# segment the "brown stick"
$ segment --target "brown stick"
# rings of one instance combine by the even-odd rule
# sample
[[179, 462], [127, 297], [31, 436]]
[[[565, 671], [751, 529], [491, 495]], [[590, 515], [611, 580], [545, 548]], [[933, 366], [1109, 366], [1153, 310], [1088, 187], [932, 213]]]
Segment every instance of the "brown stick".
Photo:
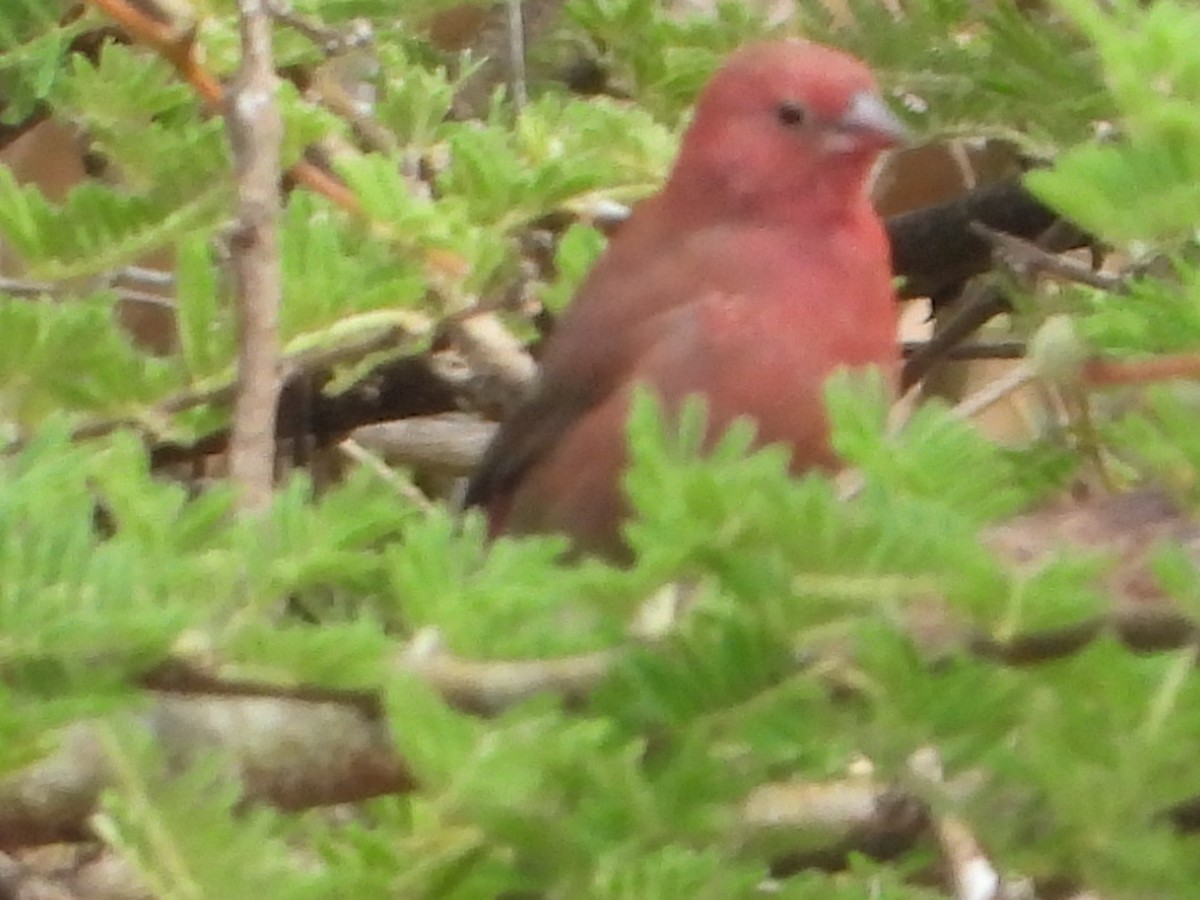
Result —
[[282, 292], [278, 239], [280, 163], [283, 122], [276, 100], [277, 86], [271, 47], [271, 19], [260, 0], [239, 0], [242, 62], [235, 84], [227, 97], [226, 121], [238, 187], [238, 214], [230, 244], [238, 327], [238, 384], [234, 406], [230, 446], [230, 473], [239, 493], [242, 511], [259, 511], [269, 506], [273, 487], [275, 418], [281, 383], [278, 314]]

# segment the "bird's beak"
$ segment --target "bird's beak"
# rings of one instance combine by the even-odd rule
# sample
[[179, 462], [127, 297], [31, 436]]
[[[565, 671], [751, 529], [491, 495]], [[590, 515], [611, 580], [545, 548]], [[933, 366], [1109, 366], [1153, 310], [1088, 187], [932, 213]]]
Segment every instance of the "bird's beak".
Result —
[[898, 117], [888, 108], [878, 94], [868, 91], [860, 91], [853, 96], [849, 105], [836, 124], [838, 131], [845, 136], [859, 142], [878, 144], [880, 148], [900, 145], [908, 141], [908, 130]]

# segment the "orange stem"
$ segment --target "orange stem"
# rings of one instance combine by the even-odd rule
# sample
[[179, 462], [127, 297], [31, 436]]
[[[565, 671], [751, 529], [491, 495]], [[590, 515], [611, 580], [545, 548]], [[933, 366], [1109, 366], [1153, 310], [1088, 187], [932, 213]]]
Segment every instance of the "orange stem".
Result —
[[316, 193], [323, 195], [345, 210], [357, 216], [364, 214], [360, 201], [348, 187], [333, 175], [320, 167], [305, 160], [300, 160], [291, 167], [289, 174], [297, 181]]
[[[210, 109], [220, 113], [224, 98], [224, 91], [218, 79], [196, 59], [194, 35], [191, 31], [180, 32], [169, 25], [148, 15], [125, 0], [86, 0], [104, 12], [137, 41], [150, 47], [171, 64], [185, 81], [192, 86]], [[306, 160], [300, 160], [288, 172], [295, 181], [328, 198], [338, 206], [356, 215], [362, 215], [361, 204], [351, 191], [332, 175]]]
[[199, 64], [195, 57], [193, 35], [189, 32], [180, 33], [170, 26], [151, 17], [131, 5], [125, 0], [88, 0], [91, 4], [103, 11], [138, 41], [151, 47], [175, 67], [179, 73], [197, 92], [210, 107], [219, 108], [223, 97], [223, 91], [219, 82]]
[[1083, 373], [1083, 382], [1097, 387], [1148, 383], [1176, 379], [1200, 379], [1200, 354], [1176, 354], [1135, 361], [1092, 360], [1085, 365]]

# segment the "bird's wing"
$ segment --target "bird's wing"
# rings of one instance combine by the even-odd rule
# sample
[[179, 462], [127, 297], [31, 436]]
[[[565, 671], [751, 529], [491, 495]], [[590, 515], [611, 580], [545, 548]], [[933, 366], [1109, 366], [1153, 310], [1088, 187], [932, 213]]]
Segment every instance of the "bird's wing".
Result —
[[591, 272], [557, 327], [544, 360], [539, 387], [503, 424], [468, 483], [465, 505], [486, 505], [513, 492], [528, 468], [548, 453], [583, 416], [625, 385], [644, 351], [660, 337], [665, 315], [689, 304], [706, 291], [720, 252], [714, 253], [724, 240], [718, 229], [689, 229], [658, 214], [655, 197], [642, 202]]
[[545, 381], [501, 426], [469, 480], [464, 500], [465, 506], [486, 505], [498, 498], [510, 494], [528, 468], [553, 447], [578, 419], [602, 400], [606, 393], [586, 384], [574, 384], [559, 380]]

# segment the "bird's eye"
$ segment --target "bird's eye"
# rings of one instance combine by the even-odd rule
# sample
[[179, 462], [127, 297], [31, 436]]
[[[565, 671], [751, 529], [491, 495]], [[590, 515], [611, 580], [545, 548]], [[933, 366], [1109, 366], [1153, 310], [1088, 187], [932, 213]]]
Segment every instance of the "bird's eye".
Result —
[[776, 108], [776, 115], [779, 122], [787, 127], [795, 127], [804, 124], [807, 118], [807, 110], [800, 104], [793, 101], [786, 101], [779, 104]]

